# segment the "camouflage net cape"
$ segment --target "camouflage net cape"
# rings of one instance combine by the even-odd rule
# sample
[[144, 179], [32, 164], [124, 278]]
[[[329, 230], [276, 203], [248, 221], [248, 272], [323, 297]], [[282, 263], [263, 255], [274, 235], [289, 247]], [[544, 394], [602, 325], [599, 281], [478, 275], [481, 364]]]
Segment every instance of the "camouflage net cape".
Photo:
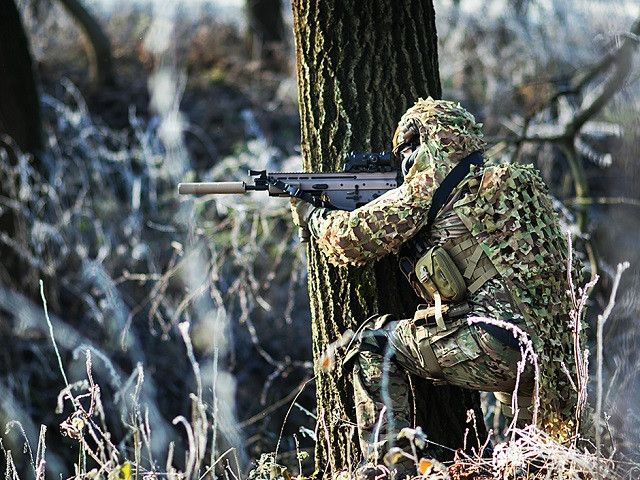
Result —
[[482, 240], [481, 245], [505, 283], [523, 315], [538, 357], [540, 372], [540, 419], [542, 428], [565, 441], [572, 433], [576, 396], [562, 365], [575, 374], [573, 351], [573, 335], [569, 314], [572, 304], [568, 293], [567, 258], [568, 247], [544, 184], [533, 166], [501, 165], [486, 169], [482, 178], [473, 178], [466, 183], [472, 192], [454, 205], [454, 210], [474, 236]]
[[[545, 185], [534, 167], [510, 164], [500, 165], [487, 161], [483, 169], [474, 167], [452, 196], [464, 189], [468, 192], [453, 205], [453, 210], [473, 236], [481, 241], [482, 248], [509, 289], [514, 301], [523, 315], [538, 356], [540, 375], [540, 413], [538, 420], [541, 427], [561, 440], [568, 438], [573, 431], [573, 415], [576, 399], [563, 365], [574, 375], [573, 339], [569, 316], [572, 303], [568, 293], [567, 262], [567, 245]], [[420, 100], [403, 115], [393, 139], [396, 150], [413, 135], [420, 134], [420, 146], [413, 165], [408, 172], [402, 185], [366, 205], [351, 212], [319, 209], [311, 215], [309, 226], [321, 249], [335, 265], [361, 265], [398, 252], [402, 244], [416, 235], [425, 224], [434, 191], [459, 160], [473, 152], [484, 148], [481, 127], [470, 113], [456, 103], [428, 98]]]

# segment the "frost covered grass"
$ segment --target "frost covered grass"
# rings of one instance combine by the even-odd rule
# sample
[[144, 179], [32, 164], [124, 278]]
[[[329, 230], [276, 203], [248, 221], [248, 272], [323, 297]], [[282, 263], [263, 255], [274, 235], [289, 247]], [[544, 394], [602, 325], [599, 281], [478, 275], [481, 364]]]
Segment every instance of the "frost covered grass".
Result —
[[[38, 164], [5, 139], [8, 148], [0, 150], [2, 178], [2, 208], [15, 215], [15, 235], [2, 234], [0, 241], [22, 261], [22, 275], [3, 280], [0, 290], [3, 332], [11, 338], [5, 353], [25, 362], [7, 362], [0, 373], [3, 396], [0, 412], [10, 422], [3, 441], [8, 478], [43, 478], [45, 473], [100, 479], [127, 470], [133, 475], [197, 478], [230, 468], [240, 477], [255, 442], [274, 441], [260, 432], [279, 412], [258, 416], [266, 405], [287, 395], [288, 381], [303, 381], [310, 368], [302, 346], [282, 352], [282, 343], [295, 347], [297, 338], [306, 338], [308, 325], [291, 319], [309, 316], [304, 309], [304, 272], [286, 203], [254, 197], [207, 199], [177, 198], [176, 186], [182, 175], [213, 180], [234, 180], [250, 167], [275, 167], [289, 160], [257, 134], [234, 154], [207, 169], [195, 170], [179, 141], [167, 150], [163, 118], [171, 117], [171, 110], [158, 110], [157, 115], [146, 119], [130, 109], [128, 129], [115, 130], [95, 121], [76, 86], [64, 79], [62, 97], [46, 94], [42, 97], [49, 146]], [[48, 447], [45, 463], [22, 452], [23, 442], [36, 444], [40, 423], [49, 425], [41, 438]], [[51, 312], [48, 330], [40, 305], [39, 277]], [[262, 391], [237, 393], [237, 377], [253, 383]], [[243, 405], [242, 420], [250, 419], [241, 427], [236, 405]], [[31, 395], [29, 385], [41, 385], [39, 395]], [[293, 439], [284, 440], [285, 449], [295, 448]], [[56, 354], [47, 339], [56, 337]], [[56, 367], [57, 355], [65, 369]]]

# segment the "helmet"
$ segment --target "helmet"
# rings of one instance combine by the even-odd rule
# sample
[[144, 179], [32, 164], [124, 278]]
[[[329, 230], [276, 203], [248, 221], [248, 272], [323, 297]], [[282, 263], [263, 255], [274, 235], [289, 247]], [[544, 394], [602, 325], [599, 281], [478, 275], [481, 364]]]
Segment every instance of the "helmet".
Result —
[[482, 124], [475, 122], [475, 117], [457, 103], [443, 100], [437, 100], [430, 97], [426, 99], [419, 99], [414, 106], [408, 109], [399, 122], [393, 137], [393, 153], [398, 157], [399, 152], [409, 143], [432, 144], [440, 151], [444, 152], [450, 160], [457, 161], [476, 151], [484, 149], [485, 143], [482, 137]]

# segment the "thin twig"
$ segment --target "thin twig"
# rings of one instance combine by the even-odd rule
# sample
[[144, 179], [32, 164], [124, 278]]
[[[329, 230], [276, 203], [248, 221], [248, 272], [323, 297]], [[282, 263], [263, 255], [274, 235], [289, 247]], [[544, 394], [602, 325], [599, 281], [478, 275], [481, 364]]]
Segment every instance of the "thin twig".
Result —
[[58, 362], [58, 365], [64, 381], [66, 387], [69, 387], [69, 383], [63, 366], [62, 360], [55, 338], [53, 330], [53, 326], [50, 319], [48, 311], [47, 303], [44, 291], [44, 284], [41, 278], [39, 282], [40, 288], [40, 293], [43, 304], [44, 312], [45, 316], [48, 326], [50, 335]]
[[596, 410], [596, 451], [599, 459], [601, 455], [602, 425], [603, 372], [602, 374], [603, 362], [603, 328], [613, 309], [622, 274], [630, 265], [628, 261], [617, 265], [617, 270], [614, 278], [611, 292], [608, 304], [602, 314], [598, 315], [597, 324], [597, 364], [596, 383], [597, 387]]

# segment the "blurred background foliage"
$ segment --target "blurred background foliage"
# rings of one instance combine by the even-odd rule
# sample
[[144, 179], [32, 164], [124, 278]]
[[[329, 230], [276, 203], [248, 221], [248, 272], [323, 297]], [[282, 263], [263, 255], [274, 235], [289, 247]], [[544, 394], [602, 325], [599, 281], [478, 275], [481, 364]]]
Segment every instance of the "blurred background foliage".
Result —
[[[283, 462], [298, 467], [297, 450], [311, 450], [315, 435], [309, 316], [304, 255], [288, 217], [288, 202], [258, 195], [196, 199], [176, 196], [179, 180], [243, 180], [247, 169], [299, 170], [300, 136], [289, 5], [278, 0], [190, 0], [163, 2], [107, 0], [5, 0], [1, 15], [8, 23], [10, 10], [16, 5], [33, 60], [31, 70], [16, 23], [0, 32], [4, 65], [21, 65], [23, 69], [0, 70], [0, 182], [0, 340], [0, 423], [7, 426], [2, 439], [6, 469], [25, 478], [74, 474], [74, 467], [104, 477], [132, 459], [147, 472], [191, 471], [195, 477], [228, 467], [242, 477], [252, 459], [277, 448]], [[628, 1], [494, 0], [479, 2], [436, 0], [443, 97], [460, 101], [482, 121], [494, 154], [513, 161], [536, 163], [550, 185], [566, 221], [600, 282], [591, 302], [592, 318], [606, 305], [617, 262], [630, 261], [614, 310], [605, 327], [605, 408], [619, 448], [628, 459], [637, 459], [640, 437], [638, 327], [640, 196], [637, 165], [640, 141], [640, 76], [632, 55], [638, 40], [638, 3]], [[602, 108], [569, 136], [566, 128], [618, 71], [629, 68]], [[43, 297], [47, 299], [51, 324], [69, 384], [66, 392], [43, 309]], [[80, 441], [67, 427], [78, 419], [79, 406], [92, 413]], [[46, 426], [46, 465], [40, 468], [36, 451], [41, 424]], [[613, 54], [628, 45], [629, 54], [620, 61]], [[487, 414], [495, 425], [491, 403], [487, 398]], [[191, 430], [173, 419], [187, 417]], [[34, 451], [22, 448], [26, 437]]]

